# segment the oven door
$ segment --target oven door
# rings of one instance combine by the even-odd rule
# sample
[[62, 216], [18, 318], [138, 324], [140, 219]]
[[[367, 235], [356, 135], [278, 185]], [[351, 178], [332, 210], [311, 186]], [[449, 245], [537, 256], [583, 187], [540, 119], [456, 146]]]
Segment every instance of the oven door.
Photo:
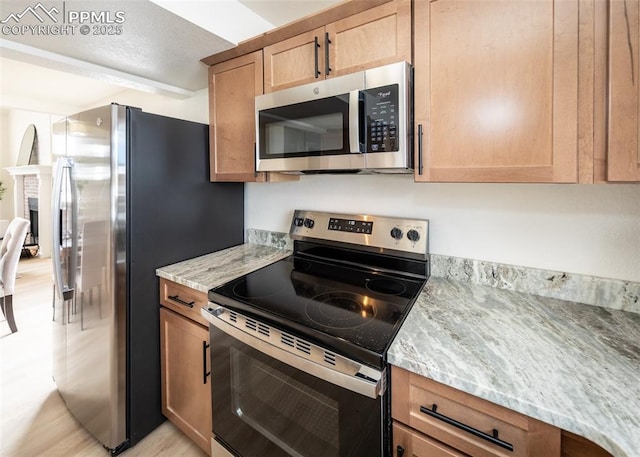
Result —
[[344, 457], [383, 457], [386, 440], [385, 395], [372, 398], [333, 384], [322, 378], [311, 375], [286, 363], [286, 356], [279, 360], [253, 347], [250, 341], [243, 342], [210, 324], [213, 430], [217, 441], [236, 454], [243, 457], [265, 456]]

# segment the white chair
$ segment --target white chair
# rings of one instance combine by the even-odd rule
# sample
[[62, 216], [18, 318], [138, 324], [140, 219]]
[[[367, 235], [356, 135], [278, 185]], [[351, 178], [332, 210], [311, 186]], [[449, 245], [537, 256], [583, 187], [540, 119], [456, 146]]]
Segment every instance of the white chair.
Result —
[[29, 226], [29, 220], [17, 217], [12, 220], [4, 234], [0, 248], [0, 285], [1, 305], [2, 311], [6, 318], [12, 333], [17, 332], [13, 310], [13, 296], [18, 264], [23, 246]]

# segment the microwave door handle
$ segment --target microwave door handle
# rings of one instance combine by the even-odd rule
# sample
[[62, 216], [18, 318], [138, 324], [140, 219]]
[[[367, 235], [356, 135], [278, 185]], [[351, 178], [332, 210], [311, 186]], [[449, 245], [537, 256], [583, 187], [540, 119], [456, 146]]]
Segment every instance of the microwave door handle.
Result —
[[360, 153], [364, 152], [364, 141], [361, 141], [361, 128], [364, 129], [364, 103], [359, 102], [361, 99], [359, 90], [349, 92], [349, 135], [350, 153]]

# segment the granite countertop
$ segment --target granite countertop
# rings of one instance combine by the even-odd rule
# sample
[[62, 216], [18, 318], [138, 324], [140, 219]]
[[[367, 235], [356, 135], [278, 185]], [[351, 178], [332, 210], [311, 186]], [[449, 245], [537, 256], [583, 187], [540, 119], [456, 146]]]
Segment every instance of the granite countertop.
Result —
[[[582, 436], [598, 444], [617, 457], [639, 457], [640, 451], [640, 313], [611, 309], [468, 282], [440, 277], [453, 259], [432, 257], [432, 275], [391, 346], [387, 357], [390, 363]], [[266, 241], [277, 247], [254, 244], [241, 245], [157, 269], [158, 276], [206, 293], [211, 288], [288, 256], [292, 251], [281, 235], [258, 231], [249, 233], [249, 240]], [[624, 292], [619, 308], [636, 309], [639, 285], [618, 282], [597, 290], [594, 296], [607, 297], [614, 301]], [[489, 278], [500, 277], [498, 268], [480, 263], [479, 267], [490, 270]], [[531, 272], [525, 274], [529, 284]], [[558, 286], [553, 280], [552, 290]]]
[[240, 245], [156, 269], [156, 275], [205, 293], [210, 289], [228, 281], [265, 266], [290, 255], [292, 251], [285, 249], [280, 249], [268, 246], [251, 244]]
[[387, 359], [392, 364], [585, 437], [601, 446], [617, 457], [640, 457], [640, 314], [594, 306], [431, 276], [390, 348]]

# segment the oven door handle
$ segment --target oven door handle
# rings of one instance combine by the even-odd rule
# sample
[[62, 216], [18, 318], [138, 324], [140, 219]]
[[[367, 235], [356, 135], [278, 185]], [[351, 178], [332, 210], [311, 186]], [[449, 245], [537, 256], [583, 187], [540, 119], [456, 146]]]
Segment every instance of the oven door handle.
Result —
[[[201, 315], [212, 325], [223, 332], [256, 350], [288, 365], [333, 384], [351, 391], [374, 399], [384, 394], [386, 383], [385, 379], [386, 371], [378, 371], [352, 361], [354, 369], [352, 370], [354, 374], [345, 373], [304, 358], [268, 342], [261, 338], [248, 333], [228, 322], [221, 317], [225, 314], [229, 315], [229, 310], [224, 307], [210, 304], [209, 308], [201, 308]], [[358, 367], [362, 369], [368, 375], [363, 375]], [[274, 333], [281, 333], [276, 329], [272, 328]], [[237, 316], [242, 316], [238, 313], [233, 313]], [[215, 346], [215, 340], [210, 343]]]

